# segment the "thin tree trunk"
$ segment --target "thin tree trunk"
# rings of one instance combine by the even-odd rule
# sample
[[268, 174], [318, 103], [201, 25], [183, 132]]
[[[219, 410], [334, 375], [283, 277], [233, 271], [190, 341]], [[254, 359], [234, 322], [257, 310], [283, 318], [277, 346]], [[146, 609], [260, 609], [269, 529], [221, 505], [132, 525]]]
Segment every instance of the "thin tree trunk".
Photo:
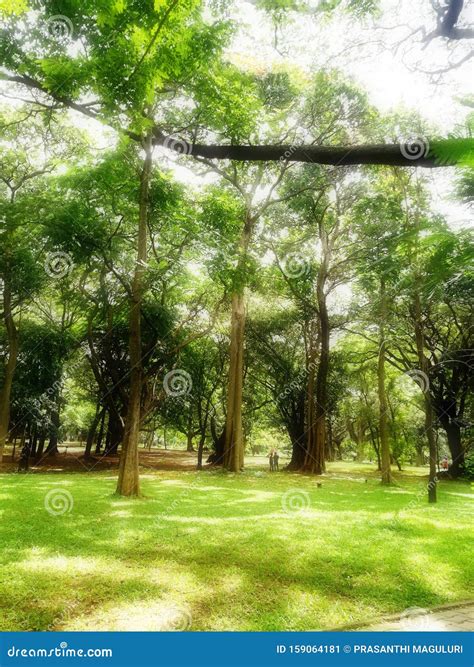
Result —
[[323, 264], [323, 274], [317, 285], [318, 308], [320, 325], [321, 346], [319, 362], [316, 379], [316, 443], [317, 447], [315, 455], [316, 461], [316, 473], [325, 472], [325, 466], [326, 442], [327, 437], [326, 428], [326, 421], [328, 404], [327, 395], [327, 387], [329, 367], [330, 340], [330, 333], [329, 320], [326, 302], [326, 297], [324, 293], [324, 286], [326, 278], [326, 261]]
[[198, 446], [197, 465], [197, 469], [200, 470], [202, 469], [203, 452], [205, 441], [206, 435], [205, 431], [201, 433], [201, 435]]
[[141, 309], [144, 287], [144, 277], [147, 258], [147, 229], [149, 188], [152, 164], [152, 147], [151, 134], [144, 143], [145, 157], [140, 179], [139, 215], [137, 256], [131, 290], [130, 302], [129, 327], [130, 384], [128, 406], [120, 461], [118, 482], [116, 491], [119, 495], [128, 496], [138, 496], [140, 492], [139, 479], [139, 461], [138, 450], [140, 421], [142, 385], [143, 381], [141, 356], [142, 352], [141, 337]]
[[98, 435], [97, 438], [95, 450], [95, 454], [100, 454], [104, 431], [104, 427], [106, 415], [107, 411], [105, 407], [104, 407], [101, 418]]
[[[315, 406], [316, 402], [316, 364], [321, 338], [317, 335], [318, 327], [313, 320], [310, 325], [308, 360], [308, 373], [306, 403], [306, 444], [302, 469], [313, 472], [312, 465], [315, 460], [315, 454], [317, 451], [316, 414]], [[323, 472], [319, 470], [318, 474]]]
[[30, 444], [29, 448], [30, 456], [36, 456], [36, 452], [38, 439], [38, 428], [36, 424], [34, 424], [30, 433]]
[[11, 392], [17, 360], [19, 343], [18, 334], [13, 317], [11, 288], [9, 283], [8, 268], [4, 276], [3, 305], [4, 322], [7, 334], [8, 350], [8, 358], [5, 366], [3, 384], [0, 390], [0, 463], [3, 459], [3, 454], [8, 435], [10, 416], [10, 410]]
[[192, 408], [190, 407], [188, 416], [187, 429], [187, 452], [194, 452], [193, 441], [193, 423]]
[[436, 442], [434, 430], [434, 414], [429, 384], [429, 362], [424, 353], [425, 345], [422, 318], [421, 301], [418, 286], [416, 284], [414, 298], [415, 326], [415, 335], [417, 352], [420, 369], [423, 372], [426, 385], [422, 387], [424, 397], [425, 419], [425, 429], [427, 436], [429, 451], [429, 472], [428, 495], [428, 503], [437, 503], [437, 461]]
[[59, 454], [58, 446], [60, 423], [60, 412], [61, 390], [57, 389], [55, 394], [54, 407], [51, 414], [51, 423], [50, 436], [46, 452], [47, 456], [54, 456]]
[[100, 404], [96, 404], [96, 412], [88, 432], [84, 454], [84, 458], [90, 458], [95, 435], [99, 424], [105, 411], [105, 408], [100, 409]]
[[387, 301], [385, 285], [385, 279], [382, 277], [380, 281], [380, 312], [379, 335], [379, 349], [377, 374], [378, 382], [379, 420], [379, 428], [381, 463], [381, 478], [382, 484], [388, 485], [392, 483], [392, 479], [388, 427], [388, 405], [385, 384], [385, 366], [386, 354], [385, 325], [387, 317]]
[[245, 306], [243, 293], [235, 293], [232, 298], [232, 311], [229, 371], [227, 391], [227, 402], [225, 436], [224, 455], [224, 467], [230, 471], [239, 472], [243, 465], [243, 440], [242, 417], [244, 333], [245, 325]]

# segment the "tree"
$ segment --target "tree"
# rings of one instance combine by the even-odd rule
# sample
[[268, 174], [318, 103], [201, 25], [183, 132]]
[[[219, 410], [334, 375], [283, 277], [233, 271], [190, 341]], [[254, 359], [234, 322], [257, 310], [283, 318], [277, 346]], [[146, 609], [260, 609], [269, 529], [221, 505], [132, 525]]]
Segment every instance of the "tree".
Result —
[[[0, 267], [3, 306], [2, 315], [7, 335], [5, 361], [0, 390], [0, 462], [8, 434], [10, 415], [10, 399], [19, 350], [18, 313], [24, 304], [31, 300], [40, 286], [55, 270], [57, 259], [53, 254], [42, 258], [38, 248], [41, 238], [38, 232], [39, 227], [29, 204], [44, 186], [44, 175], [51, 173], [69, 151], [67, 131], [61, 137], [61, 128], [47, 123], [49, 119], [35, 116], [25, 118], [22, 112], [0, 114], [0, 121], [4, 142], [0, 148], [0, 209], [2, 256]], [[61, 139], [55, 138], [56, 131]]]

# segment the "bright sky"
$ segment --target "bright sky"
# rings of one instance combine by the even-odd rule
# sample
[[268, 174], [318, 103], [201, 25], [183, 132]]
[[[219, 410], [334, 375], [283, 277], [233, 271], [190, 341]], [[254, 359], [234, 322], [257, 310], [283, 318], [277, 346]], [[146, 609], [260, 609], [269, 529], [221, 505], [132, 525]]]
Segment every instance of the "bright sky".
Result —
[[[301, 15], [293, 14], [294, 19], [278, 33], [278, 45], [274, 46], [274, 27], [270, 19], [249, 1], [241, 2], [235, 12], [236, 17], [245, 23], [245, 27], [233, 44], [233, 49], [243, 61], [258, 63], [262, 67], [271, 67], [272, 63], [290, 63], [310, 73], [325, 67], [335, 67], [356, 80], [368, 94], [371, 103], [383, 112], [403, 109], [416, 111], [426, 122], [428, 136], [432, 127], [444, 137], [465, 121], [467, 114], [472, 110], [460, 103], [459, 99], [473, 93], [474, 58], [460, 66], [438, 76], [426, 73], [446, 68], [449, 63], [457, 63], [473, 47], [468, 42], [447, 44], [445, 39], [434, 39], [426, 45], [421, 41], [421, 34], [409, 36], [411, 31], [424, 26], [428, 34], [434, 27], [433, 9], [429, 0], [382, 0], [382, 15], [361, 25], [353, 17], [337, 15], [330, 23], [315, 11], [319, 0], [307, 0], [313, 10]], [[452, 200], [454, 169], [422, 171], [432, 179], [433, 204], [437, 211], [446, 216], [452, 226], [465, 227], [470, 224], [469, 212], [466, 207]], [[465, 22], [474, 23], [474, 3], [467, 1], [463, 15]]]
[[[231, 59], [253, 68], [270, 69], [273, 64], [289, 63], [309, 73], [321, 68], [335, 67], [352, 77], [367, 91], [370, 101], [383, 112], [394, 110], [416, 110], [427, 122], [427, 135], [430, 127], [445, 136], [464, 120], [470, 109], [459, 102], [459, 98], [473, 93], [473, 59], [437, 78], [424, 72], [445, 68], [449, 62], [458, 62], [471, 46], [465, 40], [461, 43], [448, 43], [441, 39], [432, 40], [428, 45], [421, 42], [421, 34], [409, 36], [411, 31], [424, 26], [428, 32], [433, 29], [433, 12], [430, 0], [382, 0], [382, 15], [361, 25], [354, 17], [338, 14], [329, 23], [325, 16], [317, 12], [318, 0], [306, 0], [310, 10], [302, 14], [290, 13], [289, 20], [278, 33], [277, 48], [274, 44], [274, 26], [270, 18], [250, 0], [240, 0], [234, 4], [229, 2], [229, 14], [243, 24], [229, 52]], [[468, 209], [450, 199], [453, 186], [454, 169], [438, 169], [430, 171], [422, 170], [431, 177], [435, 209], [447, 216], [452, 226], [465, 226], [469, 225]], [[111, 142], [112, 135], [94, 122], [74, 113], [74, 123], [87, 129], [95, 143], [103, 147]], [[180, 157], [173, 161], [178, 179], [198, 185], [200, 180], [189, 168], [192, 158]], [[474, 2], [467, 0], [464, 15], [467, 21], [474, 19]], [[163, 157], [168, 152], [159, 150]]]

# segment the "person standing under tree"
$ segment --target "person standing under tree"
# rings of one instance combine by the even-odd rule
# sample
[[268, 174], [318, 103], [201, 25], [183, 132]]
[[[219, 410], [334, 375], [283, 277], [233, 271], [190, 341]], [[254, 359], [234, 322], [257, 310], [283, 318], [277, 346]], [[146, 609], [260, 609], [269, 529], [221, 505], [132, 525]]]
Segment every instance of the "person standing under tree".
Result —
[[274, 449], [273, 452], [273, 469], [277, 471], [279, 470], [279, 455], [278, 450]]
[[273, 449], [272, 448], [267, 456], [269, 459], [269, 463], [270, 471], [273, 471], [274, 469], [274, 454], [275, 450]]

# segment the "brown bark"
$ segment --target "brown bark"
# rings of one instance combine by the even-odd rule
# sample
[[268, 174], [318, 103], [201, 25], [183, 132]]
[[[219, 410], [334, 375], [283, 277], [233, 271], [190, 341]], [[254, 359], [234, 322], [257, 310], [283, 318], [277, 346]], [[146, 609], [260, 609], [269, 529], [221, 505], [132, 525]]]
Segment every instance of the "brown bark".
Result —
[[[278, 161], [283, 160], [340, 166], [377, 164], [392, 166], [439, 168], [456, 165], [456, 159], [441, 161], [436, 159], [429, 153], [416, 159], [412, 159], [403, 155], [399, 144], [380, 144], [338, 147], [306, 145], [301, 146], [287, 145], [271, 145], [267, 146], [247, 145], [211, 145], [189, 144], [187, 154], [210, 159], [220, 159], [242, 161]], [[67, 97], [51, 90], [41, 82], [28, 75], [11, 74], [1, 76], [5, 80], [21, 84], [40, 91], [56, 101], [89, 117], [96, 118], [96, 113], [88, 106], [75, 102]], [[158, 128], [154, 128], [154, 136], [153, 143], [157, 145], [170, 144], [169, 139]], [[122, 133], [137, 142], [141, 141], [141, 136], [127, 129], [121, 129]], [[451, 38], [462, 32], [467, 32], [460, 29], [451, 30]], [[182, 153], [182, 143], [177, 141], [175, 150]]]
[[[403, 155], [399, 144], [391, 145], [373, 145], [334, 147], [322, 146], [293, 146], [289, 145], [271, 146], [252, 146], [220, 145], [210, 146], [194, 144], [189, 146], [188, 151], [192, 155], [209, 159], [225, 159], [239, 161], [278, 161], [288, 159], [289, 162], [305, 162], [338, 166], [359, 165], [366, 164], [413, 167], [417, 166], [433, 168], [440, 165], [430, 156], [421, 156], [416, 159], [408, 159]], [[158, 144], [163, 142], [157, 140]]]
[[84, 455], [85, 459], [90, 457], [98, 425], [101, 420], [105, 410], [100, 408], [100, 404], [96, 404], [96, 411], [92, 422], [90, 426], [88, 431]]
[[381, 466], [381, 480], [382, 484], [388, 485], [392, 483], [391, 463], [389, 442], [388, 425], [388, 405], [385, 384], [385, 372], [386, 350], [385, 327], [387, 316], [387, 300], [385, 284], [385, 279], [382, 277], [380, 281], [380, 312], [379, 335], [379, 349], [377, 373], [378, 383], [379, 419], [380, 452]]
[[51, 424], [49, 442], [46, 451], [46, 455], [51, 456], [55, 456], [59, 454], [58, 445], [59, 440], [60, 418], [61, 389], [56, 389], [54, 397], [54, 406], [51, 413]]
[[193, 422], [192, 409], [190, 406], [189, 415], [188, 413], [187, 432], [186, 434], [187, 438], [187, 452], [194, 452], [193, 439], [194, 434], [193, 429]]
[[[434, 429], [434, 414], [429, 384], [429, 362], [424, 352], [425, 348], [425, 338], [423, 328], [421, 302], [418, 286], [416, 283], [414, 298], [415, 332], [415, 336], [418, 359], [420, 369], [424, 374], [426, 382], [426, 386], [422, 388], [424, 395], [425, 425], [425, 431], [427, 435], [429, 454], [429, 472], [428, 495], [428, 503], [437, 503], [437, 460], [436, 441]], [[418, 277], [415, 282], [418, 283]]]
[[7, 335], [8, 349], [8, 356], [4, 371], [4, 377], [3, 384], [0, 390], [0, 463], [3, 459], [3, 454], [9, 431], [11, 393], [16, 366], [19, 346], [18, 333], [14, 320], [12, 310], [12, 296], [8, 273], [8, 268], [4, 277], [3, 303], [4, 321]]
[[97, 438], [95, 450], [95, 454], [100, 454], [104, 431], [105, 420], [107, 411], [105, 407], [104, 407], [102, 411], [102, 414], [98, 433]]
[[228, 374], [226, 417], [223, 467], [230, 471], [239, 472], [244, 466], [244, 444], [242, 418], [244, 347], [244, 337], [246, 316], [244, 291], [245, 287], [245, 265], [252, 232], [255, 221], [248, 211], [239, 244], [240, 253], [236, 275], [237, 279], [231, 303], [231, 319], [229, 369]]
[[319, 356], [319, 362], [316, 375], [315, 401], [312, 400], [311, 373], [308, 385], [308, 398], [310, 402], [308, 410], [308, 439], [304, 470], [316, 474], [322, 474], [325, 470], [326, 432], [326, 422], [328, 403], [327, 381], [328, 381], [330, 345], [330, 327], [325, 290], [331, 251], [331, 244], [321, 218], [319, 222], [319, 237], [321, 242], [322, 252], [321, 260], [316, 283], [316, 296], [318, 308], [318, 325], [320, 345]]
[[140, 423], [141, 401], [143, 379], [142, 375], [141, 316], [141, 309], [144, 287], [144, 276], [147, 257], [147, 233], [148, 199], [152, 162], [152, 153], [151, 136], [144, 141], [145, 157], [140, 178], [138, 240], [137, 255], [130, 297], [129, 332], [130, 384], [127, 413], [120, 462], [118, 482], [116, 491], [119, 495], [130, 496], [136, 496], [140, 494], [138, 450]]
[[235, 293], [232, 297], [232, 304], [229, 369], [227, 391], [227, 403], [225, 435], [223, 466], [230, 471], [239, 472], [243, 466], [244, 450], [242, 420], [243, 374], [244, 337], [245, 321], [245, 305], [243, 293]]
[[319, 323], [312, 322], [310, 329], [308, 357], [308, 375], [306, 405], [306, 443], [304, 459], [302, 467], [303, 470], [317, 474], [321, 474], [322, 470], [319, 466], [319, 461], [317, 435], [317, 410], [316, 406], [317, 402], [316, 389], [317, 384], [316, 375], [317, 364], [316, 363], [320, 350], [321, 339], [319, 333]]

